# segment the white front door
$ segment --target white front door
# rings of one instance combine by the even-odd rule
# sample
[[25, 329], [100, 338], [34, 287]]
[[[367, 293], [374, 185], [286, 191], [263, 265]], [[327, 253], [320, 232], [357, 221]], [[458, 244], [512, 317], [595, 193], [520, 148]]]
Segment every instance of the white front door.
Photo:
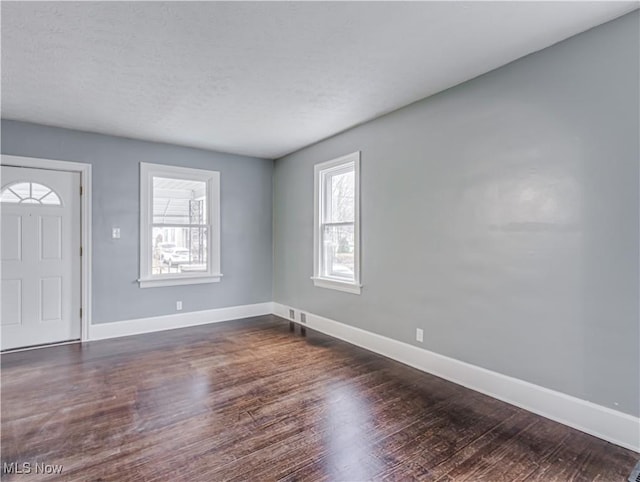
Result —
[[0, 212], [1, 222], [1, 324], [0, 346], [1, 350], [79, 339], [81, 335], [80, 308], [81, 304], [80, 201], [80, 174], [63, 171], [1, 166]]

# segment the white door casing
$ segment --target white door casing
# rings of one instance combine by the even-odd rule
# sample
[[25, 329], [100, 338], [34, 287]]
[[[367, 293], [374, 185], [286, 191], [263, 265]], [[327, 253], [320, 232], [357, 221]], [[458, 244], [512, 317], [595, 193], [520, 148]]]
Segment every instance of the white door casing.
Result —
[[[0, 202], [2, 277], [0, 326], [0, 347], [2, 350], [78, 339], [81, 335], [81, 317], [80, 192], [80, 173], [72, 172], [2, 166], [2, 190], [5, 202]], [[50, 190], [54, 192], [43, 197]]]

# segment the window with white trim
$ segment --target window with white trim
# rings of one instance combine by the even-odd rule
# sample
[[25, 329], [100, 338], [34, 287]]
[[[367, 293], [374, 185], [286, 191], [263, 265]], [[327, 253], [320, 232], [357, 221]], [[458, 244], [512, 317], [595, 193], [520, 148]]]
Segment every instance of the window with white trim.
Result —
[[140, 163], [140, 274], [139, 283], [142, 288], [162, 286], [218, 282], [222, 275], [220, 271], [220, 173], [216, 171]]
[[359, 178], [360, 151], [330, 161], [317, 164], [314, 170], [315, 197], [314, 208], [314, 274], [313, 279], [315, 286], [334, 289], [359, 294], [361, 290], [360, 273]]

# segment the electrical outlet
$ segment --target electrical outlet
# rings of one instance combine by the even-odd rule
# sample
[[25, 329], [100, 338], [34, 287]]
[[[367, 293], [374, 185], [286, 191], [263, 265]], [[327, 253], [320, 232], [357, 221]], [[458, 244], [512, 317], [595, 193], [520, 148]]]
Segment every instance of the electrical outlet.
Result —
[[416, 331], [416, 341], [421, 342], [423, 342], [423, 330], [419, 328], [417, 328]]
[[120, 228], [117, 227], [113, 227], [112, 230], [112, 238], [115, 239], [119, 239], [120, 237]]
[[306, 314], [304, 313], [300, 313], [300, 319], [301, 323], [306, 324]]
[[181, 311], [182, 309], [182, 301], [177, 301], [176, 304], [176, 309], [177, 311]]
[[295, 311], [293, 309], [289, 309], [289, 315], [290, 319], [295, 319]]

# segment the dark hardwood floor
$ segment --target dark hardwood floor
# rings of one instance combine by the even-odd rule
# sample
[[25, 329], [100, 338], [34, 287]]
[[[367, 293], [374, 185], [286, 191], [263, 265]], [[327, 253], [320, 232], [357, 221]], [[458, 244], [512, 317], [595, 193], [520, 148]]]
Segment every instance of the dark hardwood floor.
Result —
[[[625, 481], [639, 456], [635, 453], [308, 329], [306, 338], [290, 331], [287, 321], [271, 316], [250, 319], [117, 339], [6, 354], [2, 355], [1, 432], [2, 463], [29, 463], [62, 464], [64, 480], [162, 481], [285, 480], [413, 480], [560, 481], [575, 480]], [[3, 475], [8, 480], [39, 480], [34, 475]]]

